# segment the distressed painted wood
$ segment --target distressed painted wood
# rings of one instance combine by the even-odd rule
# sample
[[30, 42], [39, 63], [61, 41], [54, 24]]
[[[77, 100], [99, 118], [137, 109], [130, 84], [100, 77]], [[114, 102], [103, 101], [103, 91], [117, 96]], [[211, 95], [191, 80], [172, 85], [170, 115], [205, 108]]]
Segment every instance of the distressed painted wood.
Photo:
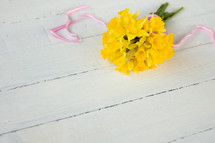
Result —
[[205, 139], [203, 135], [201, 141], [202, 142], [213, 143], [215, 138], [214, 134], [215, 126], [215, 110], [213, 110], [215, 106], [214, 101], [215, 101], [214, 90], [207, 90], [215, 87], [215, 81], [213, 80], [198, 85], [180, 89], [173, 92], [167, 92], [160, 95], [156, 95], [132, 101], [128, 103], [123, 103], [91, 113], [87, 113], [79, 117], [73, 117], [34, 127], [5, 135], [0, 138], [1, 142], [12, 142], [21, 143], [25, 142], [38, 143], [36, 142], [45, 143], [59, 142], [64, 143], [70, 142], [87, 143], [107, 143], [111, 142], [116, 143], [122, 142], [125, 143], [129, 143], [133, 142], [138, 143], [144, 142], [151, 143], [172, 143], [177, 142], [179, 143], [192, 137], [211, 132]]
[[3, 134], [13, 131], [20, 130], [20, 129], [50, 122], [63, 118], [66, 118], [70, 116], [76, 116], [85, 112], [90, 112], [94, 110], [119, 103], [156, 94], [160, 94], [167, 91], [197, 84], [210, 80], [214, 80], [215, 76], [215, 61], [214, 56], [215, 48], [211, 48], [211, 44], [197, 47], [179, 51], [178, 50], [171, 61], [166, 62], [154, 70], [149, 70], [139, 74], [140, 75], [132, 74], [129, 77], [118, 72], [113, 72], [115, 67], [108, 67], [81, 74], [71, 76], [46, 82], [42, 82], [34, 85], [7, 91], [1, 93], [0, 100], [1, 124], [0, 133]]
[[190, 135], [182, 137], [179, 138], [171, 141], [171, 142], [178, 143], [189, 143], [191, 142], [200, 143], [204, 142], [211, 143], [215, 142], [215, 137], [214, 139], [215, 132], [214, 128], [208, 128], [210, 129], [201, 130], [203, 131], [196, 132]]
[[[103, 32], [105, 28], [87, 19], [71, 27], [74, 32], [79, 33], [82, 39], [80, 44], [67, 43], [57, 40], [48, 34], [48, 30], [64, 23], [65, 19], [64, 13], [69, 9], [85, 4], [89, 5], [91, 8], [77, 13], [71, 16], [76, 17], [82, 13], [88, 12], [107, 22], [116, 15], [118, 11], [128, 7], [132, 12], [140, 11], [141, 15], [145, 15], [154, 10], [162, 3], [167, 1], [134, 0], [136, 1], [113, 0], [105, 1], [96, 0], [92, 1], [72, 1], [68, 0], [58, 1], [36, 1], [20, 0], [14, 1], [4, 0], [0, 6], [0, 122], [0, 143], [45, 142], [136, 142], [175, 142], [179, 143], [192, 142], [203, 142], [212, 143], [215, 139], [214, 130], [215, 124], [214, 120], [215, 92], [214, 88], [215, 72], [215, 60], [214, 56], [215, 50], [208, 33], [200, 31], [185, 44], [176, 50], [174, 57], [157, 68], [143, 72], [138, 75], [132, 73], [129, 77], [114, 70], [114, 66], [107, 61], [103, 61], [100, 52]], [[199, 0], [182, 1], [172, 0], [170, 4], [169, 10], [174, 10], [181, 6], [185, 6], [185, 10], [167, 23], [167, 30], [174, 33], [174, 38], [176, 42], [193, 29], [198, 24], [203, 24], [215, 30], [214, 19], [215, 13], [213, 1], [207, 0], [203, 1]]]

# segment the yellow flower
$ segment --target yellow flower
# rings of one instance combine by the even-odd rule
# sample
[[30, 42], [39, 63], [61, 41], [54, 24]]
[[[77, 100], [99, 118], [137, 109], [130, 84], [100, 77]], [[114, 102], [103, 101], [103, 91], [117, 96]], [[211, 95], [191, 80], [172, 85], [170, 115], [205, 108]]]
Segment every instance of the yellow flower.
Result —
[[115, 64], [117, 66], [116, 70], [123, 72], [127, 74], [131, 71], [138, 73], [138, 71], [143, 71], [147, 69], [151, 69], [157, 67], [157, 65], [162, 63], [166, 60], [168, 60], [173, 56], [174, 50], [172, 47], [173, 43], [173, 34], [165, 34], [166, 30], [164, 27], [165, 24], [160, 17], [156, 17], [152, 16], [152, 17], [149, 21], [148, 18], [149, 17], [137, 19], [139, 12], [130, 14], [128, 9], [119, 12], [117, 17], [113, 18], [107, 25], [108, 30], [103, 35], [103, 49], [100, 50], [104, 60], [107, 58], [109, 59], [111, 63]]

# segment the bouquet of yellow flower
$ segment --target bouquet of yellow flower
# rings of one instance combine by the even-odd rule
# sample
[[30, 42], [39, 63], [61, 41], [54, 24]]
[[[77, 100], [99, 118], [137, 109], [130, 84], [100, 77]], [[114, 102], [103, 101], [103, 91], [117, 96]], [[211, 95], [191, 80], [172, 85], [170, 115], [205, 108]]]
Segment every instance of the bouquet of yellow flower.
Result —
[[[202, 29], [210, 33], [215, 45], [215, 35], [213, 30], [203, 25], [197, 25], [191, 33], [187, 35], [183, 38], [177, 44], [173, 44], [173, 34], [168, 34], [165, 28], [165, 22], [183, 9], [183, 7], [174, 12], [169, 13], [165, 11], [169, 3], [165, 3], [160, 6], [156, 12], [152, 13], [144, 18], [138, 18], [140, 12], [130, 14], [128, 9], [119, 12], [117, 17], [113, 18], [106, 26], [106, 23], [92, 15], [87, 13], [80, 15], [80, 17], [75, 20], [70, 19], [69, 15], [77, 11], [82, 10], [89, 7], [85, 5], [69, 10], [66, 14], [67, 18], [67, 22], [63, 25], [50, 29], [50, 34], [59, 39], [68, 42], [79, 42], [80, 38], [77, 34], [70, 31], [69, 26], [79, 21], [84, 17], [88, 17], [98, 23], [107, 27], [107, 32], [103, 33], [103, 48], [101, 52], [103, 59], [109, 58], [110, 62], [117, 66], [116, 70], [129, 74], [130, 71], [138, 72], [154, 68], [165, 61], [170, 59], [174, 53], [174, 49], [171, 47], [178, 47], [185, 40], [194, 34], [198, 29]], [[59, 31], [63, 29], [67, 29], [66, 30], [73, 39], [69, 39], [57, 33]]]
[[101, 52], [103, 59], [109, 58], [110, 62], [117, 66], [116, 70], [129, 74], [130, 71], [134, 71], [136, 74], [139, 71], [143, 71], [147, 69], [151, 69], [157, 67], [157, 65], [162, 63], [166, 60], [168, 60], [173, 56], [174, 50], [172, 47], [173, 43], [173, 34], [168, 34], [165, 28], [164, 29], [165, 24], [164, 22], [177, 13], [184, 8], [183, 7], [175, 12], [171, 13], [165, 12], [166, 6], [167, 8], [168, 3], [165, 3], [153, 14], [144, 18], [137, 19], [139, 15], [139, 12], [130, 14], [128, 9], [119, 12], [117, 17], [115, 17], [107, 24], [107, 28], [108, 28], [107, 32], [103, 33], [103, 48]]

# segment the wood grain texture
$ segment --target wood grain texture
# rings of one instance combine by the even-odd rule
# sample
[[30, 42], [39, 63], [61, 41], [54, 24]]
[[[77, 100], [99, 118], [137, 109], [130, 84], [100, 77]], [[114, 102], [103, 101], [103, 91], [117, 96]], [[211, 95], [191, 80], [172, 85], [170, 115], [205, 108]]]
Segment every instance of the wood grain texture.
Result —
[[202, 142], [213, 143], [214, 139], [215, 121], [214, 100], [215, 102], [214, 90], [207, 90], [215, 87], [215, 81], [210, 81], [194, 86], [174, 91], [174, 93], [170, 92], [165, 93], [160, 96], [153, 96], [146, 98], [123, 104], [116, 105], [115, 107], [111, 107], [77, 117], [70, 118], [63, 120], [54, 122], [8, 134], [1, 137], [0, 141], [4, 142], [19, 143], [27, 142], [36, 143], [49, 143], [58, 142], [65, 143], [70, 142], [87, 143], [120, 143], [118, 142], [129, 143], [133, 142], [138, 143], [146, 142], [149, 143], [163, 143], [182, 142], [190, 138], [195, 135], [195, 136], [212, 132], [213, 136], [209, 134], [205, 140], [202, 136]]
[[[107, 1], [95, 0], [74, 1], [68, 0], [56, 1], [30, 0], [20, 0], [14, 1], [4, 0], [0, 6], [0, 123], [0, 143], [21, 143], [26, 142], [30, 143], [39, 142], [43, 143], [56, 142], [143, 142], [151, 143], [170, 142], [184, 143], [189, 142], [205, 142], [210, 143], [214, 142], [215, 115], [213, 110], [215, 105], [215, 60], [214, 56], [215, 50], [209, 34], [201, 30], [185, 44], [177, 49], [173, 58], [155, 69], [142, 72], [138, 75], [133, 73], [128, 76], [113, 70], [116, 68], [107, 61], [103, 61], [100, 53], [102, 38], [102, 34], [106, 29], [90, 20], [84, 20], [72, 26], [72, 30], [80, 35], [82, 42], [77, 44], [59, 41], [48, 34], [48, 30], [65, 22], [65, 12], [69, 9], [85, 4], [92, 8], [73, 14], [72, 18], [76, 17], [82, 13], [90, 13], [107, 22], [116, 15], [118, 11], [127, 8], [132, 12], [140, 11], [143, 16], [156, 9], [163, 1], [140, 0], [130, 1], [120, 0], [116, 1], [112, 0]], [[214, 19], [215, 15], [214, 2], [209, 0], [202, 1], [198, 0], [183, 1], [171, 0], [169, 10], [174, 10], [181, 6], [186, 7], [183, 11], [168, 22], [166, 27], [169, 33], [173, 32], [176, 42], [193, 29], [198, 24], [203, 24], [215, 30]]]
[[[0, 94], [0, 111], [2, 116], [0, 117], [1, 125], [0, 133], [4, 134], [8, 132], [19, 130], [24, 128], [42, 124], [71, 116], [75, 116], [87, 112], [99, 109], [103, 107], [108, 106], [138, 98], [169, 91], [185, 87], [212, 80], [215, 78], [215, 62], [214, 55], [215, 49], [211, 48], [211, 44], [197, 47], [179, 51], [178, 50], [171, 61], [166, 62], [155, 69], [146, 71], [138, 75], [134, 74], [127, 76], [118, 72], [113, 72], [115, 67], [107, 67], [100, 70], [96, 70], [73, 76], [70, 76], [56, 80], [45, 82], [30, 86], [7, 91]], [[212, 91], [215, 89], [209, 89]]]
[[203, 130], [192, 134], [188, 136], [181, 137], [177, 139], [170, 141], [170, 143], [172, 142], [175, 143], [191, 143], [189, 142], [196, 143], [202, 143], [204, 142], [211, 143], [215, 142], [215, 132], [214, 128], [208, 128], [210, 129]]

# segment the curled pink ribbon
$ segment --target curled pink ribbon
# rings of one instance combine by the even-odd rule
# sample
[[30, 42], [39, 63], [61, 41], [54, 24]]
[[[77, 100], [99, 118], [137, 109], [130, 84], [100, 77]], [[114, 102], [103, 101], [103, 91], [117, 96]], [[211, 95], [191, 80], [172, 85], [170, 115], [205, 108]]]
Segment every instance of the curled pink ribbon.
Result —
[[[72, 22], [69, 16], [70, 14], [90, 7], [87, 6], [85, 5], [82, 6], [78, 7], [70, 10], [66, 12], [67, 20], [66, 24], [60, 26], [52, 29], [50, 29], [50, 34], [59, 39], [68, 42], [78, 42], [80, 41], [80, 37], [76, 34], [69, 31], [68, 27], [72, 24], [73, 24], [81, 20], [82, 17], [87, 17], [91, 19], [104, 26], [106, 26], [105, 22], [97, 18], [92, 15], [87, 13], [80, 15], [81, 16], [77, 19], [73, 21]], [[203, 25], [197, 25], [192, 32], [188, 34], [183, 38], [176, 44], [173, 44], [174, 49], [175, 48], [179, 46], [186, 40], [194, 34], [198, 29], [202, 29], [210, 33], [213, 40], [214, 45], [215, 43], [215, 35], [213, 30]], [[77, 39], [74, 40], [68, 39], [56, 33], [60, 30], [63, 30], [61, 29], [66, 29], [66, 30], [69, 34], [71, 36]], [[149, 20], [153, 17], [151, 16], [157, 17], [157, 15], [153, 14], [155, 15], [148, 15], [148, 20]], [[164, 33], [168, 34], [167, 31]]]
[[197, 25], [193, 30], [192, 32], [188, 34], [177, 43], [178, 44], [173, 44], [174, 49], [175, 48], [179, 46], [187, 39], [193, 35], [198, 29], [202, 29], [210, 33], [214, 44], [215, 44], [215, 35], [213, 30], [203, 25]]
[[[60, 26], [52, 29], [50, 29], [50, 34], [59, 39], [67, 42], [78, 42], [80, 41], [80, 37], [76, 34], [69, 31], [68, 27], [72, 24], [73, 24], [81, 20], [81, 17], [87, 17], [97, 22], [98, 23], [103, 25], [106, 26], [106, 25], [103, 21], [98, 19], [92, 15], [87, 13], [83, 14], [78, 18], [76, 20], [72, 21], [71, 20], [69, 16], [70, 14], [90, 7], [87, 6], [85, 5], [82, 6], [78, 7], [70, 10], [66, 12], [67, 20], [66, 24]], [[60, 30], [63, 30], [61, 29], [66, 29], [66, 30], [69, 34], [71, 36], [77, 39], [74, 40], [68, 39], [56, 33]]]

